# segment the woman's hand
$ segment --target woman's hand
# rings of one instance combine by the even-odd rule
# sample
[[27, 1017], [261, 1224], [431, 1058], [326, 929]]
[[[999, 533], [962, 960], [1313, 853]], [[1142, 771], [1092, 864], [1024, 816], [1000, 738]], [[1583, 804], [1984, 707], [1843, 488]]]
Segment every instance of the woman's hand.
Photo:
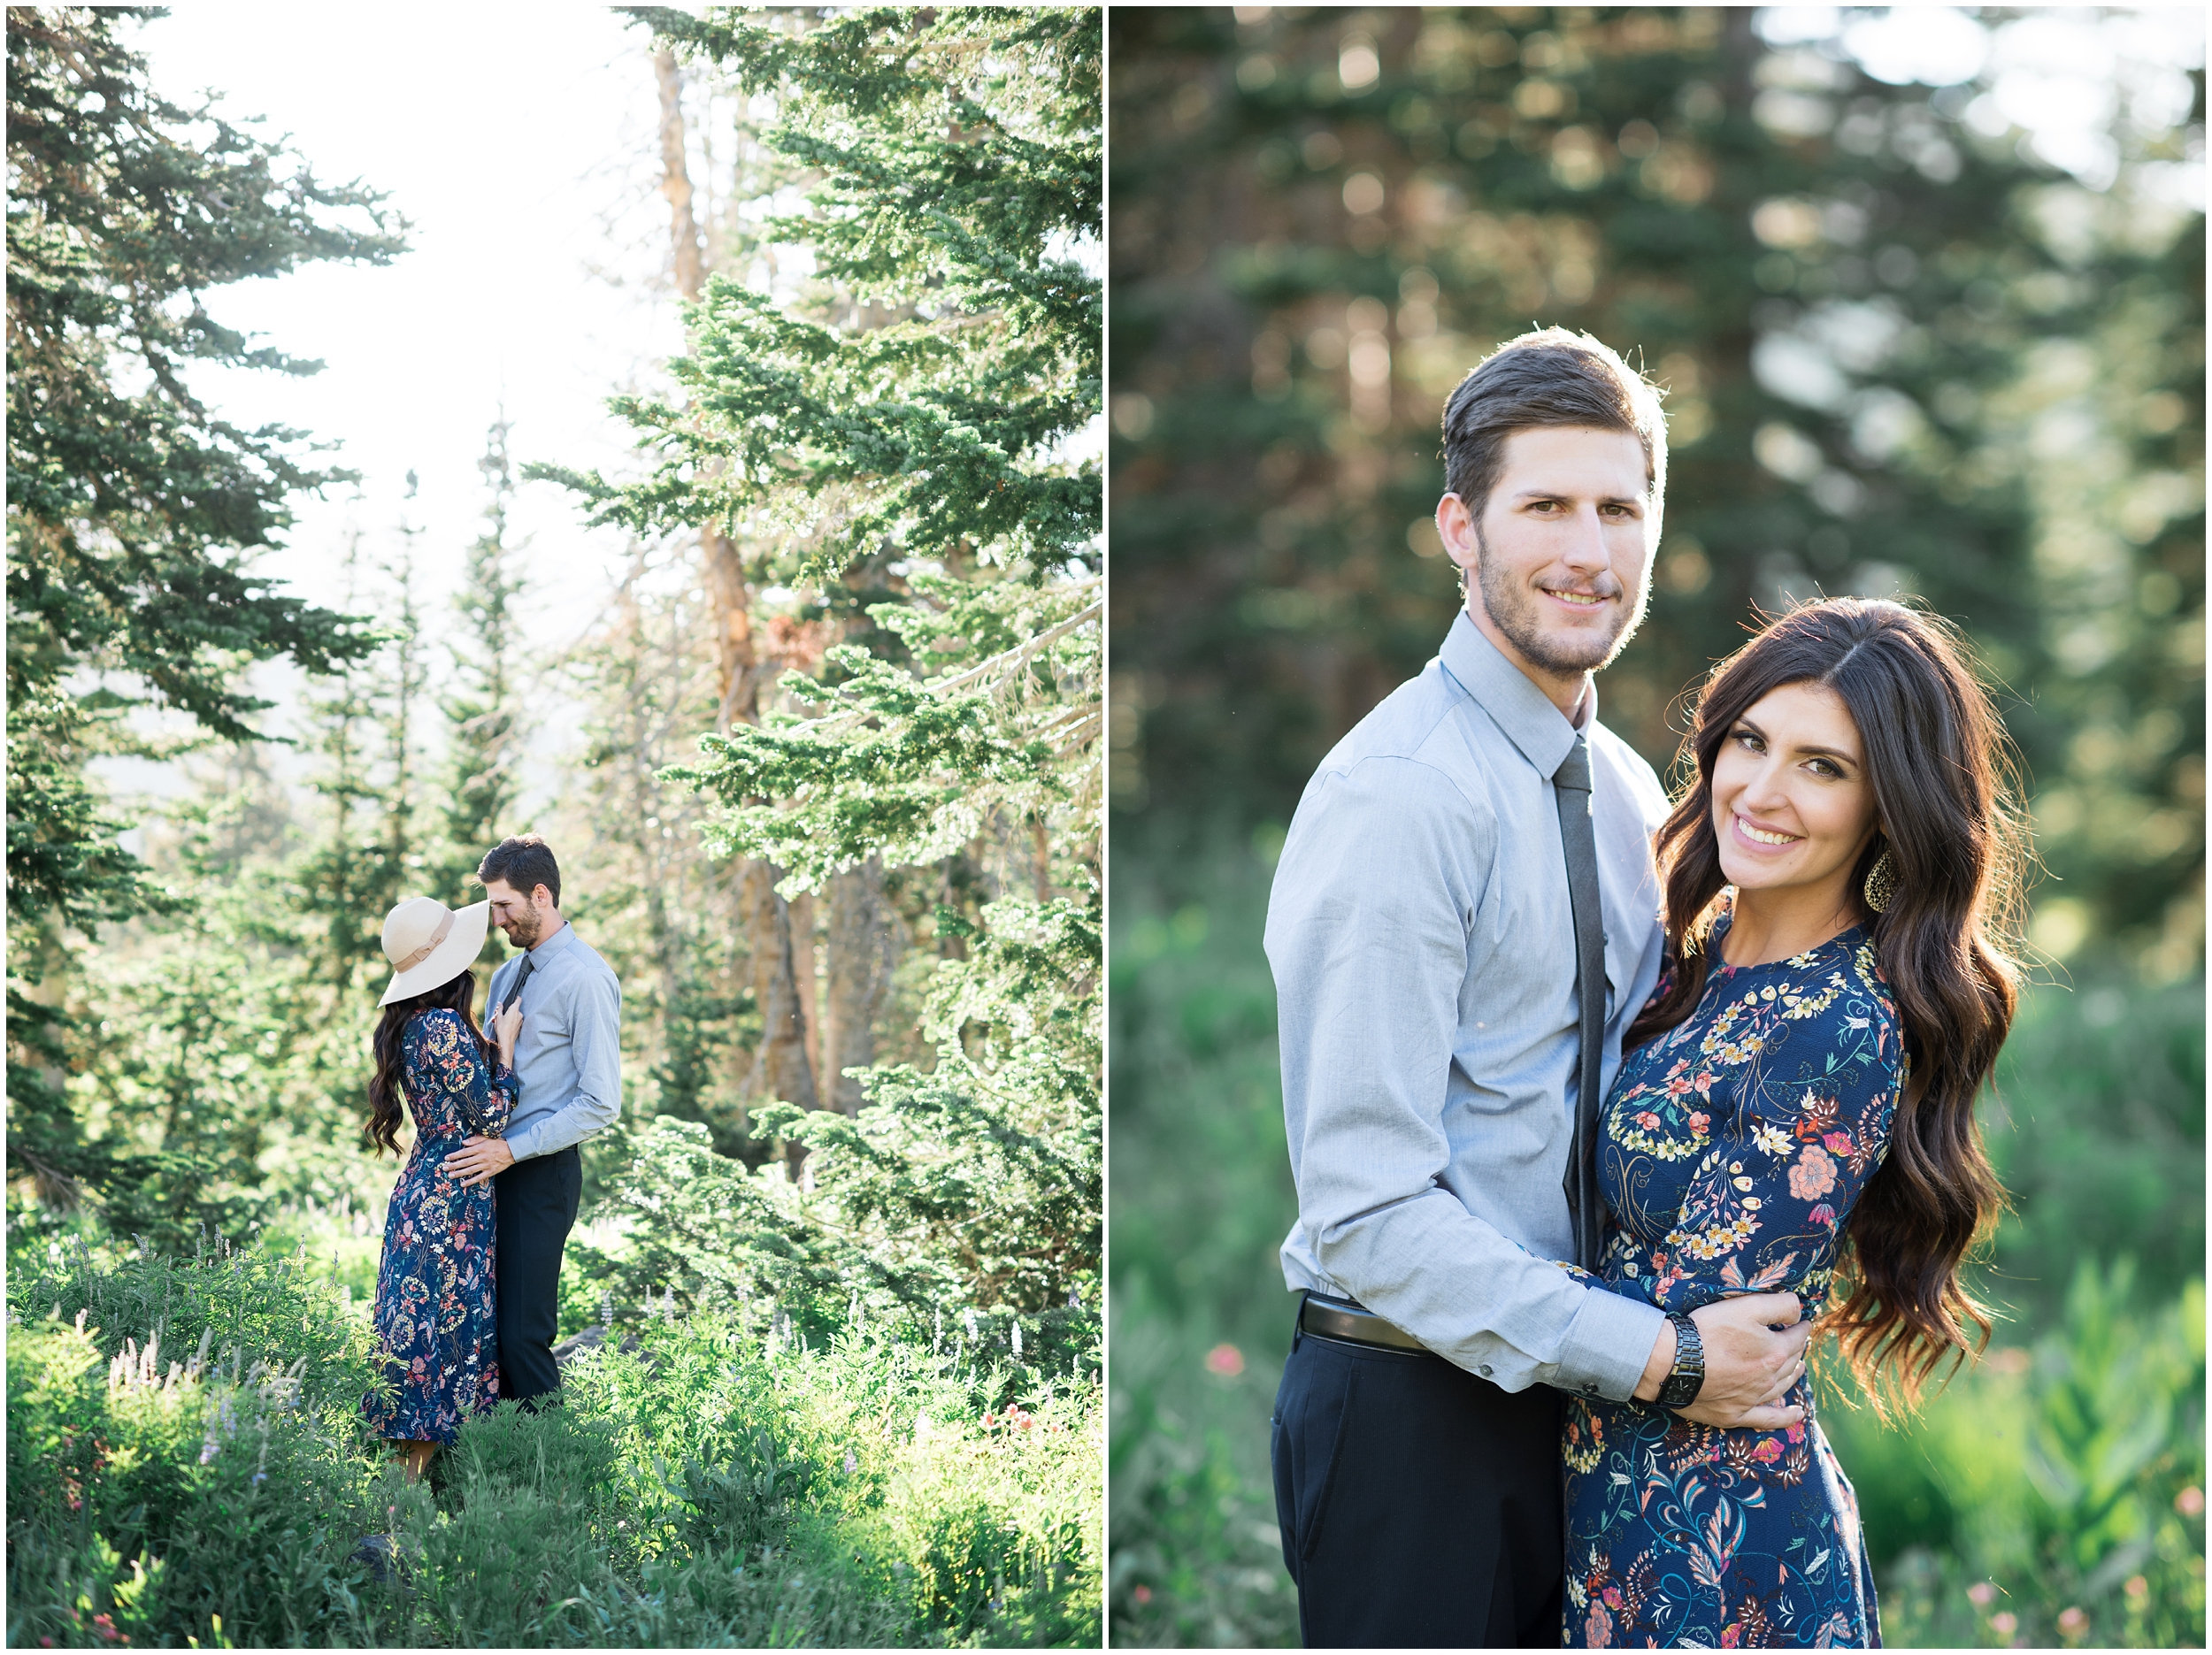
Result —
[[513, 1066], [515, 1047], [523, 1015], [518, 999], [493, 1017], [493, 1031], [502, 1063], [511, 1070]]

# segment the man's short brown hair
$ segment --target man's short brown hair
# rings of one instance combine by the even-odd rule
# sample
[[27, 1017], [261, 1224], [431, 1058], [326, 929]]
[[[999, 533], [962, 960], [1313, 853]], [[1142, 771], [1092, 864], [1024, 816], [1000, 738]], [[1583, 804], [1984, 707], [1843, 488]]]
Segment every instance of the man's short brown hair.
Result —
[[1555, 326], [1525, 333], [1502, 346], [1463, 379], [1448, 400], [1443, 423], [1447, 493], [1456, 494], [1479, 520], [1502, 470], [1505, 441], [1515, 431], [1536, 427], [1585, 427], [1621, 431], [1636, 436], [1643, 446], [1655, 515], [1663, 501], [1667, 456], [1664, 418], [1658, 389], [1601, 341]]
[[541, 836], [534, 833], [506, 838], [484, 856], [476, 873], [480, 884], [486, 885], [495, 880], [503, 880], [526, 897], [540, 884], [545, 885], [557, 908], [560, 899], [560, 874], [554, 854]]

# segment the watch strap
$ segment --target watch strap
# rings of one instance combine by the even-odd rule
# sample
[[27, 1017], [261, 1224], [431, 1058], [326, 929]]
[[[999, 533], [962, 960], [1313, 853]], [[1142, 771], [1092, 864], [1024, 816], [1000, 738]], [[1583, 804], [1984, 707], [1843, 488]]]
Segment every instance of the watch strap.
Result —
[[1676, 1347], [1673, 1362], [1667, 1378], [1662, 1383], [1656, 1399], [1660, 1406], [1678, 1410], [1690, 1405], [1700, 1392], [1705, 1375], [1705, 1364], [1701, 1335], [1690, 1315], [1669, 1312], [1669, 1319], [1676, 1329]]

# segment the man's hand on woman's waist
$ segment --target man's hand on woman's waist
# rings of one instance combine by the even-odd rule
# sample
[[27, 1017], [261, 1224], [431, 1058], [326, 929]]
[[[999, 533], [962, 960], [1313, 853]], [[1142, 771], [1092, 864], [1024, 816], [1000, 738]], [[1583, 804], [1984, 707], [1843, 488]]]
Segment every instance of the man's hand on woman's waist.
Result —
[[[1780, 1400], [1805, 1373], [1804, 1354], [1812, 1329], [1794, 1293], [1769, 1293], [1723, 1299], [1690, 1313], [1703, 1345], [1705, 1378], [1694, 1402], [1677, 1411], [1686, 1419], [1725, 1429], [1783, 1429], [1801, 1422], [1805, 1410], [1800, 1406], [1782, 1406]], [[1675, 1360], [1676, 1336], [1672, 1322], [1663, 1322], [1634, 1398], [1654, 1402]]]

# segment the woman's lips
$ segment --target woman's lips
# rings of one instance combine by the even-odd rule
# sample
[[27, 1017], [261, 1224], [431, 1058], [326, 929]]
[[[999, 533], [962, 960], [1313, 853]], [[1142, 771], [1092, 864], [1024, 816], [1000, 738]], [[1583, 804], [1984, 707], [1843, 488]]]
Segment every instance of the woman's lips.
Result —
[[1770, 852], [1786, 848], [1801, 841], [1801, 836], [1783, 834], [1756, 828], [1740, 814], [1732, 812], [1734, 835], [1740, 843], [1753, 850]]

